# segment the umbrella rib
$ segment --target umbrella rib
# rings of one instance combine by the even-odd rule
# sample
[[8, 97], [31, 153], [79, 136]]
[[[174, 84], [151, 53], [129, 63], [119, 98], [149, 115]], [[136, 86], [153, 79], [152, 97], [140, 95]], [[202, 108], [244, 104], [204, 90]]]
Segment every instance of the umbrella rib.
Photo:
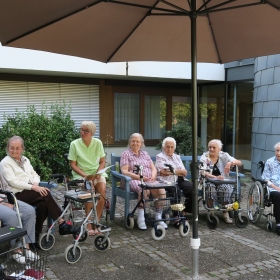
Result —
[[164, 0], [161, 0], [161, 2], [176, 9], [185, 13], [188, 13], [188, 11], [171, 3]]
[[[203, 14], [215, 12], [219, 12], [229, 10], [240, 8], [242, 8], [258, 5], [264, 4], [266, 3], [260, 2], [259, 2], [248, 4], [234, 6], [225, 8], [217, 9], [216, 8], [220, 6], [225, 5], [233, 1], [228, 1], [226, 2], [225, 2], [221, 4], [213, 6], [200, 12], [200, 14]], [[237, 0], [233, 0], [235, 1]]]
[[[107, 64], [116, 53], [124, 44], [134, 32], [144, 20], [151, 12], [152, 9], [158, 4], [160, 0], [158, 0], [154, 5], [154, 7], [150, 7], [146, 6], [145, 8], [148, 8], [149, 10], [140, 21], [133, 29], [128, 35], [120, 44], [112, 53], [107, 60], [106, 62]], [[115, 1], [110, 1], [110, 2], [118, 4], [122, 4], [123, 2]], [[123, 3], [125, 4], [127, 4], [127, 3]], [[116, 3], [117, 2], [119, 3]]]
[[218, 58], [219, 63], [222, 64], [222, 62], [219, 51], [215, 36], [211, 21], [208, 13], [207, 15], [208, 21], [212, 35], [212, 36], [214, 43], [216, 51]]
[[7, 45], [15, 41], [33, 33], [44, 28], [62, 20], [73, 15], [98, 4], [104, 1], [102, 0], [100, 0], [94, 3], [90, 4], [89, 4], [84, 7], [70, 13], [52, 21], [26, 32], [18, 36], [7, 41], [4, 45]]
[[[109, 1], [104, 1], [110, 3], [123, 5], [135, 7], [147, 9], [152, 9], [158, 11], [166, 12], [171, 13], [175, 13], [176, 11], [168, 9], [163, 8], [155, 7], [159, 2], [161, 2], [160, 0], [158, 1], [157, 2], [154, 6], [150, 6], [138, 4], [135, 4], [127, 2], [118, 1], [112, 0], [107, 0]], [[187, 14], [187, 11], [186, 12]]]

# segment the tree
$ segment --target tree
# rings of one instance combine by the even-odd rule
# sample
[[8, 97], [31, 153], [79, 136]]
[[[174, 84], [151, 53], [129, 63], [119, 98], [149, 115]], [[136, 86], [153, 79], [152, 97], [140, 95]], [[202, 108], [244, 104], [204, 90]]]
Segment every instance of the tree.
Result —
[[43, 180], [48, 180], [51, 173], [58, 173], [67, 174], [69, 169], [64, 154], [68, 153], [70, 142], [79, 137], [78, 129], [75, 126], [75, 124], [70, 115], [71, 109], [70, 105], [67, 106], [66, 104], [60, 105], [56, 103], [51, 104], [49, 108], [43, 103], [40, 114], [36, 112], [34, 105], [28, 106], [25, 112], [19, 112], [17, 109], [14, 115], [4, 116], [5, 123], [0, 130], [0, 155], [2, 159], [5, 155], [7, 140], [14, 135], [18, 135], [24, 139], [25, 149], [24, 155], [29, 158], [34, 168]]
[[[180, 122], [180, 123], [173, 125], [173, 126], [172, 130], [168, 131], [165, 132], [165, 137], [173, 137], [176, 141], [176, 148], [175, 152], [178, 154], [187, 155], [192, 155], [192, 129], [190, 125], [186, 122]], [[198, 155], [201, 155], [205, 150], [201, 143], [201, 140], [198, 136], [197, 151]], [[156, 146], [156, 150], [161, 150], [162, 146], [162, 141], [160, 141], [160, 143]]]

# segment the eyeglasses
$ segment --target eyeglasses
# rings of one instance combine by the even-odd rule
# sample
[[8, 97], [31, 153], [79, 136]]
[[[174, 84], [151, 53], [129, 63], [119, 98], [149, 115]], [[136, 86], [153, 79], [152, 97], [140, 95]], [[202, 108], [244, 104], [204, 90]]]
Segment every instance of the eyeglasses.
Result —
[[81, 128], [80, 129], [81, 134], [82, 132], [86, 134], [87, 134], [91, 131], [88, 130], [85, 130]]
[[19, 151], [23, 148], [19, 147], [9, 147], [9, 150], [15, 151]]

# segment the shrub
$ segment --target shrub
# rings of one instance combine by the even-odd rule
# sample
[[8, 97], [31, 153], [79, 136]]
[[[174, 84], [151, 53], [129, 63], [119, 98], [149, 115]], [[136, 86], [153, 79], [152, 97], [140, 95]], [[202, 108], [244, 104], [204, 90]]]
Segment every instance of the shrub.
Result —
[[[165, 137], [173, 137], [176, 141], [176, 148], [175, 152], [178, 154], [187, 155], [192, 155], [192, 129], [190, 125], [186, 122], [182, 122], [174, 125], [172, 130], [168, 131], [165, 132]], [[197, 147], [197, 151], [198, 155], [201, 155], [205, 150], [201, 143], [201, 140], [198, 136]], [[161, 150], [162, 148], [162, 139], [158, 145], [157, 143], [156, 150]]]
[[43, 103], [40, 113], [37, 113], [34, 105], [28, 106], [25, 112], [19, 112], [17, 109], [14, 115], [4, 116], [5, 123], [0, 130], [0, 154], [1, 160], [6, 154], [6, 148], [7, 140], [14, 135], [18, 135], [24, 139], [25, 149], [24, 155], [30, 159], [31, 163], [36, 171], [41, 177], [42, 180], [48, 180], [51, 173], [58, 173], [67, 174], [67, 170], [68, 168], [64, 154], [69, 152], [69, 148], [70, 142], [79, 137], [78, 129], [75, 126], [75, 124], [70, 115], [71, 107], [66, 105], [67, 104], [60, 105], [56, 103], [51, 104], [49, 108]]

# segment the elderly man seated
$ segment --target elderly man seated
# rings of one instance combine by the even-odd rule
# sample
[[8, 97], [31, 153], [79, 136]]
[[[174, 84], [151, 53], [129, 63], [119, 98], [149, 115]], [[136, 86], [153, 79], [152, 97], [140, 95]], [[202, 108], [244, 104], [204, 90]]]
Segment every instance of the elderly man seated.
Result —
[[[176, 141], [173, 137], [168, 137], [163, 140], [162, 145], [162, 152], [156, 156], [156, 167], [158, 175], [157, 180], [161, 181], [165, 181], [174, 182], [174, 178], [173, 174], [168, 169], [165, 164], [169, 164], [174, 168], [175, 176], [175, 180], [177, 181], [179, 189], [182, 190], [186, 198], [185, 203], [185, 209], [182, 211], [186, 214], [192, 212], [192, 196], [193, 184], [186, 179], [185, 178], [187, 174], [187, 170], [185, 168], [180, 156], [174, 153], [176, 148]], [[174, 224], [175, 227], [179, 227], [180, 224], [179, 221], [175, 221]], [[178, 212], [174, 211], [173, 214], [174, 216], [178, 215]]]
[[279, 236], [280, 236], [280, 142], [279, 142], [275, 144], [274, 148], [275, 152], [275, 156], [274, 156], [270, 158], [266, 161], [264, 170], [262, 174], [262, 179], [268, 181], [267, 185], [268, 185], [270, 192], [270, 197], [274, 206], [273, 209], [276, 222], [276, 231]]

